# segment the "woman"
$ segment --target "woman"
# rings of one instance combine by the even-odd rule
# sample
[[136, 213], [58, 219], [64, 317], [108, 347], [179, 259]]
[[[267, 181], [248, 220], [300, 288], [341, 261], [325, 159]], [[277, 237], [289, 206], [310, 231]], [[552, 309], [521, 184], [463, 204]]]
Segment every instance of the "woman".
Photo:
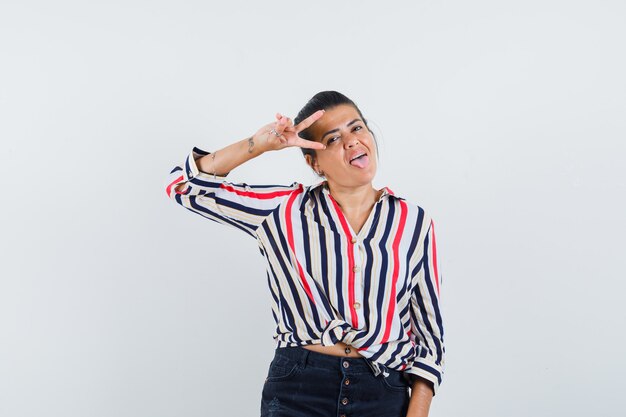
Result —
[[[214, 221], [237, 228], [255, 238], [266, 261], [277, 345], [262, 392], [261, 416], [328, 416], [423, 417], [428, 415], [431, 400], [440, 384], [444, 365], [443, 329], [439, 305], [440, 286], [433, 219], [420, 207], [409, 203], [386, 187], [378, 190], [371, 185], [378, 165], [375, 138], [360, 110], [353, 101], [338, 92], [324, 91], [315, 95], [298, 114], [295, 121], [276, 113], [276, 121], [263, 126], [253, 136], [211, 153], [194, 147], [184, 163], [171, 171], [166, 190], [168, 196], [184, 207]], [[226, 181], [227, 174], [241, 164], [264, 153], [294, 146], [301, 147], [307, 163], [324, 181], [308, 187], [296, 182], [288, 186], [235, 184]]]

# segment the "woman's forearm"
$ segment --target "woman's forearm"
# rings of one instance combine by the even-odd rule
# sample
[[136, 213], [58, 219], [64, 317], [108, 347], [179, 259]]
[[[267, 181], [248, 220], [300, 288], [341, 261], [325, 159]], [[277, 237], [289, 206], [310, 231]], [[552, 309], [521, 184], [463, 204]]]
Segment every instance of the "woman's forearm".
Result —
[[433, 396], [433, 390], [427, 381], [417, 380], [412, 384], [411, 396], [407, 413], [407, 417], [428, 417], [430, 406]]
[[[227, 175], [230, 171], [251, 159], [265, 152], [264, 147], [259, 144], [257, 139], [253, 136], [239, 141], [201, 157], [195, 160], [196, 166], [201, 172], [223, 176]], [[187, 186], [187, 182], [179, 184], [176, 188], [176, 192], [182, 192]]]
[[[198, 158], [195, 162], [198, 169], [203, 173], [224, 176], [237, 167], [250, 160], [268, 151], [283, 149], [292, 146], [314, 149], [326, 149], [325, 145], [318, 142], [305, 140], [298, 136], [299, 132], [308, 127], [323, 115], [323, 111], [319, 110], [294, 127], [291, 119], [278, 113], [276, 115], [277, 121], [261, 127], [254, 135]], [[186, 182], [177, 186], [176, 191], [181, 192], [186, 186]]]
[[225, 175], [237, 167], [250, 160], [260, 155], [266, 151], [258, 139], [251, 136], [250, 137], [234, 143], [200, 158], [196, 160], [196, 164], [199, 170], [206, 173], [220, 175]]

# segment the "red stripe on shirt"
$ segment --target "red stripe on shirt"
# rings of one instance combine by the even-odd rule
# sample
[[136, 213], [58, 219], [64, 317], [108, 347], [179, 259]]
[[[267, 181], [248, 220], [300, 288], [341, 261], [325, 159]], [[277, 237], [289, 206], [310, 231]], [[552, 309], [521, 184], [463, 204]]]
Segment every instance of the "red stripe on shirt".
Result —
[[352, 242], [351, 244], [352, 238], [350, 228], [342, 211], [338, 204], [332, 196], [333, 195], [328, 194], [334, 206], [335, 210], [338, 214], [345, 236], [346, 234], [348, 245], [348, 273], [349, 271], [348, 280], [348, 293], [349, 303], [352, 320], [352, 327], [358, 328], [358, 317], [355, 307], [354, 309], [355, 297], [355, 277], [354, 268], [355, 264], [354, 257], [354, 248]]
[[394, 262], [392, 276], [392, 284], [390, 292], [389, 306], [386, 318], [385, 331], [382, 339], [380, 343], [386, 343], [389, 337], [392, 325], [393, 316], [395, 311], [397, 293], [396, 295], [396, 285], [399, 273], [399, 267], [400, 263], [399, 256], [399, 247], [406, 221], [407, 215], [407, 209], [405, 201], [400, 201], [400, 217], [397, 231], [392, 245], [393, 259]]
[[292, 221], [292, 209], [293, 203], [298, 194], [300, 194], [303, 190], [301, 185], [297, 190], [293, 191], [289, 191], [291, 194], [286, 204], [285, 220], [286, 222], [288, 243], [293, 254], [300, 278], [302, 282], [304, 288], [309, 298], [314, 305], [315, 303], [310, 287], [305, 277], [304, 271], [301, 265], [296, 256], [296, 252], [295, 248], [293, 228]]
[[250, 197], [260, 199], [270, 199], [281, 196], [287, 195], [293, 192], [292, 190], [280, 191], [271, 192], [267, 193], [260, 193], [256, 192], [246, 191], [239, 190], [229, 185], [222, 183], [219, 187], [233, 193], [241, 196]]
[[435, 278], [438, 296], [439, 294], [439, 280], [438, 271], [437, 260], [436, 241], [435, 236], [434, 223], [432, 219], [431, 218], [432, 240], [433, 265]]
[[[181, 181], [184, 177], [182, 175], [176, 179], [166, 187], [166, 192], [169, 197], [170, 195], [172, 186]], [[181, 192], [175, 191], [179, 194], [181, 194]]]

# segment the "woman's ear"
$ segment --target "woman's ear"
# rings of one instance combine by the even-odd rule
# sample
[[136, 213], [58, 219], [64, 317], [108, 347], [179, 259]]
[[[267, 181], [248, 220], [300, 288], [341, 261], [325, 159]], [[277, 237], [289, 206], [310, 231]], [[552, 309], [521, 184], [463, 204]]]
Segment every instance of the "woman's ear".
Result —
[[311, 168], [315, 172], [320, 176], [324, 175], [322, 171], [319, 169], [319, 165], [317, 162], [316, 158], [309, 154], [305, 154], [305, 159], [307, 163]]
[[305, 157], [305, 159], [307, 163], [313, 170], [317, 172], [316, 166], [317, 168], [317, 163], [315, 159], [312, 155], [308, 154], [306, 154]]

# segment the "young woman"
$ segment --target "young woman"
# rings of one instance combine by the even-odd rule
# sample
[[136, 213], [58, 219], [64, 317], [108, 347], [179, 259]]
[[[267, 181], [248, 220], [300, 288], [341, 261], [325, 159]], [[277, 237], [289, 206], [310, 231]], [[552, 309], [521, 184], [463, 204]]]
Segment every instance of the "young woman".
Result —
[[[372, 184], [377, 168], [377, 151], [375, 138], [360, 110], [352, 100], [334, 90], [315, 94], [294, 120], [276, 113], [276, 121], [261, 127], [253, 136], [211, 153], [194, 147], [182, 165], [174, 167], [167, 181], [166, 192], [178, 204], [213, 221], [236, 228], [256, 239], [265, 261], [276, 329], [273, 336], [277, 344], [262, 393], [261, 416], [320, 416], [425, 417], [442, 378], [445, 352], [439, 303], [440, 281], [433, 219], [420, 207], [394, 194], [389, 188], [375, 189]], [[290, 185], [252, 185], [228, 182], [225, 177], [234, 168], [263, 153], [294, 146], [301, 147], [307, 163], [324, 181], [308, 186], [295, 182]]]

